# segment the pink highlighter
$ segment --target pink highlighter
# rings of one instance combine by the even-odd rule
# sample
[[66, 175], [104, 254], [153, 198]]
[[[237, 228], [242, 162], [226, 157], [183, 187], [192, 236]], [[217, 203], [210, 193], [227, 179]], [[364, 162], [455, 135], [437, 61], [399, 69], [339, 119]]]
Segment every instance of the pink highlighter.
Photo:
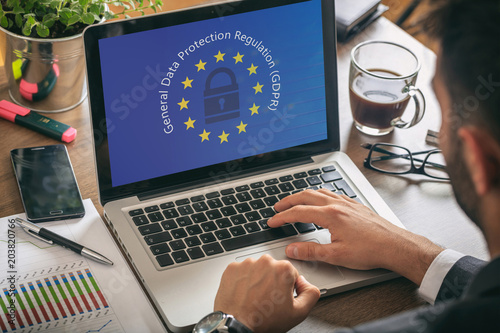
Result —
[[75, 139], [77, 132], [75, 128], [41, 115], [35, 112], [5, 100], [0, 100], [0, 117], [28, 128], [58, 140], [69, 143]]

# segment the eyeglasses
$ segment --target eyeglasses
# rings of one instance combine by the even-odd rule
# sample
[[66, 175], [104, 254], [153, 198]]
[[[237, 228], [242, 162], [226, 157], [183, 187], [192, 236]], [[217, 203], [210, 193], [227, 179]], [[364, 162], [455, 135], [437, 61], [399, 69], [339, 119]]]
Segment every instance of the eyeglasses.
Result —
[[[411, 173], [424, 175], [432, 178], [444, 180], [449, 180], [444, 163], [444, 159], [440, 150], [436, 149], [414, 152], [410, 152], [407, 148], [391, 144], [383, 143], [378, 143], [374, 144], [362, 144], [362, 148], [370, 149], [368, 156], [364, 161], [364, 167], [384, 173], [391, 174], [409, 174]], [[427, 154], [422, 158], [417, 158], [413, 156]]]

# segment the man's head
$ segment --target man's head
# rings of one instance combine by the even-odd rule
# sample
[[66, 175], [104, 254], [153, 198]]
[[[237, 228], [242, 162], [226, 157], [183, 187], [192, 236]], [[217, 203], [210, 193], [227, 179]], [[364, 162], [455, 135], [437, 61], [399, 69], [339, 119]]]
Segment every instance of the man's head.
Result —
[[447, 163], [450, 176], [458, 202], [471, 219], [484, 229], [483, 200], [486, 194], [500, 193], [500, 0], [430, 0], [436, 8], [425, 22], [426, 31], [437, 39], [440, 45], [435, 78], [433, 83], [435, 92], [441, 106], [443, 118], [440, 135], [441, 147]]

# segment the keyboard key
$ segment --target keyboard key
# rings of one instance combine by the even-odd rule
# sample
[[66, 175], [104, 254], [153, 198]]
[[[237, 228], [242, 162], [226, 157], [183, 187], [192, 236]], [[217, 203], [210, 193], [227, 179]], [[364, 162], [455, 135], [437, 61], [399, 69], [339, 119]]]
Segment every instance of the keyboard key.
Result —
[[166, 242], [172, 240], [172, 238], [169, 232], [167, 231], [163, 232], [150, 235], [144, 237], [145, 240], [148, 245], [153, 245], [162, 242]]
[[257, 231], [261, 230], [257, 222], [253, 222], [244, 225], [245, 228], [248, 233], [257, 232]]
[[129, 216], [131, 216], [131, 217], [139, 215], [144, 214], [144, 211], [141, 209], [135, 209], [130, 211], [129, 212]]
[[285, 175], [287, 176], [283, 176], [279, 178], [280, 182], [288, 182], [294, 179], [293, 178], [291, 175]]
[[309, 185], [314, 186], [322, 184], [322, 182], [320, 178], [316, 176], [311, 176], [313, 177], [309, 177], [306, 179], [309, 184]]
[[292, 176], [296, 179], [304, 178], [307, 177], [307, 173], [305, 172], [298, 172], [300, 173], [296, 173]]
[[206, 212], [206, 216], [209, 218], [207, 219], [214, 220], [222, 217], [222, 215], [218, 209], [214, 209]]
[[158, 255], [170, 252], [170, 250], [169, 246], [165, 243], [161, 243], [161, 244], [151, 246], [150, 248], [151, 252], [155, 255]]
[[250, 193], [254, 199], [262, 198], [266, 196], [266, 194], [263, 189], [258, 188], [260, 189], [255, 189], [250, 191]]
[[179, 216], [179, 214], [175, 208], [170, 208], [162, 211], [166, 219], [169, 219], [174, 218]]
[[189, 205], [185, 205], [185, 206], [178, 207], [178, 212], [182, 215], [188, 215], [194, 213], [193, 209]]
[[209, 209], [205, 202], [201, 201], [203, 202], [196, 202], [192, 204], [192, 206], [196, 212], [200, 212], [205, 211]]
[[199, 225], [194, 225], [186, 227], [186, 230], [189, 235], [195, 235], [203, 233], [203, 231], [200, 227]]
[[186, 231], [182, 228], [178, 228], [170, 231], [173, 238], [177, 239], [187, 237], [187, 235]]
[[223, 250], [219, 243], [213, 243], [211, 244], [207, 244], [202, 246], [203, 249], [206, 254], [207, 255], [209, 256], [224, 252], [223, 251]]
[[208, 193], [205, 195], [207, 199], [211, 199], [216, 198], [220, 196], [220, 193], [217, 191], [212, 192]]
[[317, 186], [311, 186], [306, 189], [317, 190], [321, 187]]
[[218, 230], [214, 232], [216, 237], [220, 240], [226, 239], [231, 237], [231, 235], [228, 230], [224, 229], [222, 230]]
[[321, 174], [321, 170], [319, 169], [312, 169], [314, 170], [309, 170], [308, 173], [309, 176], [312, 176]]
[[268, 219], [264, 219], [266, 220], [261, 220], [258, 222], [261, 228], [264, 229], [268, 229], [270, 228], [267, 223]]
[[325, 182], [329, 182], [342, 179], [342, 178], [341, 174], [337, 171], [332, 171], [321, 175], [322, 180]]
[[263, 200], [261, 199], [257, 199], [259, 200], [254, 200], [250, 202], [250, 206], [255, 210], [263, 208], [266, 206]]
[[237, 192], [242, 192], [247, 191], [251, 188], [247, 185], [241, 185], [243, 186], [239, 186], [235, 188]]
[[136, 216], [132, 218], [132, 219], [136, 226], [144, 225], [149, 223], [149, 221], [146, 217], [145, 215], [139, 215], [141, 216]]
[[188, 256], [184, 250], [180, 250], [182, 251], [176, 251], [172, 253], [172, 257], [175, 261], [176, 263], [180, 263], [184, 262], [189, 261], [189, 257]]
[[242, 193], [237, 193], [236, 196], [240, 202], [243, 202], [248, 201], [252, 199], [251, 195], [247, 192], [240, 192]]
[[159, 212], [155, 212], [147, 215], [150, 221], [154, 223], [154, 222], [158, 222], [164, 220], [164, 219], [163, 215]]
[[233, 236], [238, 236], [242, 235], [246, 233], [242, 226], [236, 226], [229, 229], [229, 230]]
[[176, 220], [179, 226], [183, 227], [186, 226], [193, 224], [189, 216], [185, 216], [181, 217], [176, 219]]
[[269, 218], [275, 215], [276, 214], [274, 210], [275, 209], [270, 208], [266, 208], [259, 211], [263, 219], [264, 218]]
[[195, 247], [191, 248], [188, 248], [186, 251], [190, 258], [194, 260], [195, 259], [201, 258], [205, 256], [203, 252], [200, 247]]
[[208, 233], [203, 234], [199, 236], [202, 242], [206, 244], [206, 243], [210, 243], [216, 241], [216, 239], [212, 232], [208, 232]]
[[166, 203], [162, 203], [160, 206], [161, 209], [165, 209], [172, 208], [174, 207], [174, 203], [172, 202], [168, 202]]
[[339, 189], [343, 190], [346, 194], [348, 196], [352, 198], [357, 196], [356, 195], [355, 193], [345, 180], [340, 180], [335, 182], [335, 186]]
[[323, 188], [331, 191], [335, 191], [337, 190], [333, 184], [334, 183], [326, 183], [322, 185], [321, 184], [321, 188]]
[[250, 184], [250, 187], [253, 189], [259, 188], [264, 186], [264, 183], [261, 181], [257, 182], [255, 182]]
[[183, 199], [180, 199], [176, 201], [175, 202], [176, 205], [179, 206], [185, 205], [190, 203], [190, 200], [187, 198]]
[[168, 230], [173, 229], [178, 227], [175, 221], [173, 220], [169, 220], [161, 222], [162, 227], [166, 230]]
[[229, 251], [262, 243], [295, 235], [298, 233], [292, 225], [285, 225], [278, 228], [272, 228], [265, 230], [248, 234], [238, 237], [227, 239], [220, 242], [226, 251]]
[[273, 185], [274, 186], [269, 186], [265, 188], [265, 190], [268, 195], [276, 195], [280, 193], [281, 192], [278, 188], [277, 186]]
[[197, 236], [192, 236], [194, 237], [189, 237], [184, 239], [185, 242], [188, 247], [191, 247], [201, 245], [201, 242]]
[[146, 235], [163, 231], [162, 226], [161, 228], [160, 224], [147, 224], [149, 225], [145, 225], [141, 226], [138, 228], [141, 234], [142, 235]]
[[296, 189], [300, 189], [305, 188], [309, 186], [305, 180], [303, 179], [298, 179], [300, 180], [295, 180], [292, 182]]
[[266, 180], [265, 183], [267, 185], [274, 185], [279, 183], [278, 179], [274, 178], [272, 179]]
[[169, 254], [162, 254], [164, 255], [157, 256], [156, 259], [160, 266], [163, 267], [171, 265], [175, 264], [174, 263]]
[[295, 189], [291, 183], [289, 182], [285, 182], [287, 183], [283, 183], [278, 185], [282, 192], [289, 192], [294, 190]]
[[243, 224], [247, 222], [247, 220], [242, 214], [238, 214], [240, 215], [233, 216], [230, 218], [232, 223], [235, 225]]
[[282, 193], [278, 195], [278, 199], [281, 200], [286, 197], [292, 194], [290, 193], [286, 192], [288, 193]]
[[175, 251], [178, 250], [186, 248], [186, 246], [182, 240], [174, 240], [169, 243], [171, 248]]
[[245, 214], [246, 219], [249, 221], [256, 221], [260, 219], [261, 218], [260, 214], [256, 211], [252, 211]]
[[144, 209], [146, 213], [150, 213], [152, 212], [159, 211], [159, 207], [156, 205], [147, 207]]
[[237, 214], [237, 213], [234, 207], [230, 206], [225, 206], [227, 207], [222, 207], [220, 210], [223, 215], [225, 216], [229, 216]]
[[275, 196], [269, 196], [271, 197], [264, 198], [264, 202], [265, 202], [267, 206], [274, 206], [274, 204], [275, 204], [280, 200]]
[[202, 201], [204, 200], [204, 196], [202, 195], [199, 195], [191, 197], [191, 202], [194, 202], [192, 203]]
[[326, 166], [322, 168], [323, 172], [326, 172], [324, 173], [334, 171], [337, 169], [332, 165], [328, 165], [330, 166]]
[[244, 213], [250, 211], [251, 209], [249, 205], [245, 202], [246, 203], [242, 203], [235, 205], [236, 210], [240, 213]]
[[234, 195], [228, 195], [230, 196], [225, 196], [221, 198], [225, 205], [233, 205], [237, 203], [239, 203]]
[[218, 198], [213, 199], [207, 200], [207, 203], [209, 207], [213, 209], [215, 208], [219, 208], [223, 206], [223, 205], [222, 201]]
[[235, 189], [231, 188], [227, 189], [221, 190], [221, 194], [224, 195], [234, 194], [235, 193]]
[[191, 215], [191, 218], [194, 223], [199, 223], [204, 222], [208, 220], [205, 214], [203, 213], [197, 213], [199, 214], [195, 214]]
[[296, 223], [294, 224], [299, 233], [305, 233], [310, 232], [316, 230], [314, 224], [310, 223]]
[[232, 224], [228, 218], [223, 218], [215, 221], [216, 225], [221, 229], [226, 228], [232, 226]]
[[214, 222], [210, 221], [209, 222], [205, 222], [201, 224], [201, 228], [206, 232], [213, 231], [217, 229], [217, 227]]

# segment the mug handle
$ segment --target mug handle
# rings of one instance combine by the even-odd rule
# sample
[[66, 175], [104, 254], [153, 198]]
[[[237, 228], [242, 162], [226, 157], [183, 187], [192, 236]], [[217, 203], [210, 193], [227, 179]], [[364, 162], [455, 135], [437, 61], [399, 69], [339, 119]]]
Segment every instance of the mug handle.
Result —
[[414, 100], [415, 104], [415, 113], [412, 120], [410, 122], [406, 122], [401, 119], [401, 117], [397, 117], [391, 121], [391, 125], [396, 127], [405, 129], [413, 126], [419, 123], [423, 117], [425, 113], [426, 105], [425, 98], [421, 91], [417, 88], [413, 86], [408, 86], [403, 89], [403, 92], [408, 92], [409, 96]]

